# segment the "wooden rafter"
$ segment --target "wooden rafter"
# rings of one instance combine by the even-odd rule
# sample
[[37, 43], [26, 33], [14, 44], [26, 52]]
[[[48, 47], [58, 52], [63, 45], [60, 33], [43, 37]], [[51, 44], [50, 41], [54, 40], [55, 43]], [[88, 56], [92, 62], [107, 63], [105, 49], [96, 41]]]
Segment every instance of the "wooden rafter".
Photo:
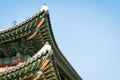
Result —
[[[43, 17], [39, 23], [36, 28], [40, 28], [44, 22], [45, 21], [45, 17], [44, 19]], [[26, 39], [29, 40], [33, 38], [33, 37], [37, 35], [38, 32], [36, 30], [31, 36]]]

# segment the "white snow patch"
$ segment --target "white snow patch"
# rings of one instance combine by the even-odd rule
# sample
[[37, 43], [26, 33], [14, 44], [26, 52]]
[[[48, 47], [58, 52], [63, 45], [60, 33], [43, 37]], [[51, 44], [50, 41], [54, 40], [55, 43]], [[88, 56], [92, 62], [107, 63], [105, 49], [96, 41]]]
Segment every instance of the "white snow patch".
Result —
[[44, 4], [40, 10], [41, 12], [44, 11], [48, 11], [48, 8], [46, 4]]

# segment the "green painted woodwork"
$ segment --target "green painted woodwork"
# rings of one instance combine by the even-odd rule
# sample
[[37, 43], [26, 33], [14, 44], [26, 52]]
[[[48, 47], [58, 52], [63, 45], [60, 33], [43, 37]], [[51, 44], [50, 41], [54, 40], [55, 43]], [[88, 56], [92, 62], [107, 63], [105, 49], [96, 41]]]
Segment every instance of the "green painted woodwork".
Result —
[[[51, 26], [48, 11], [45, 12], [42, 12], [38, 14], [37, 14], [33, 17], [12, 29], [2, 33], [0, 33], [0, 41], [1, 39], [0, 46], [0, 57], [4, 57], [19, 56], [25, 56], [23, 55], [31, 56], [31, 57], [41, 49], [45, 42], [48, 42], [52, 47], [54, 53], [56, 53], [52, 56], [54, 56], [54, 59], [52, 59], [51, 58], [51, 63], [48, 64], [52, 66], [49, 68], [48, 69], [51, 73], [46, 75], [42, 75], [41, 79], [48, 78], [51, 76], [56, 79], [58, 79], [62, 76], [63, 76], [69, 79], [74, 80], [83, 80], [80, 77], [69, 63], [62, 53], [61, 52], [58, 47], [55, 41]], [[38, 59], [34, 62], [29, 64], [30, 65], [25, 66], [22, 68], [16, 71], [14, 71], [8, 75], [4, 75], [2, 79], [4, 80], [4, 78], [11, 79], [14, 77], [20, 78], [18, 79], [22, 79], [26, 76], [30, 75], [32, 76], [26, 79], [33, 78], [35, 78], [37, 74], [39, 71], [40, 70], [36, 69], [36, 66], [41, 63], [43, 59], [41, 59], [46, 57], [41, 57], [43, 58]], [[46, 19], [44, 23], [40, 28], [36, 28], [36, 27], [38, 23], [43, 17]], [[31, 39], [29, 40], [26, 39], [31, 36], [35, 31], [39, 33]], [[56, 60], [54, 61], [57, 63], [52, 62], [52, 61]], [[62, 73], [64, 74], [59, 74], [59, 72]], [[17, 53], [21, 53], [20, 55]], [[54, 73], [51, 72], [52, 70]], [[7, 50], [9, 51], [6, 51]], [[15, 52], [12, 52], [13, 51]], [[27, 75], [24, 75], [25, 74]]]
[[[6, 73], [0, 76], [0, 80], [8, 80], [15, 79], [19, 80], [20, 78], [23, 79], [27, 76], [31, 75], [31, 74], [35, 76], [40, 75], [40, 74], [45, 76], [46, 79], [51, 79], [49, 78], [57, 80], [57, 76], [55, 70], [55, 66], [53, 65], [53, 61], [52, 56], [48, 58], [48, 54], [44, 54], [46, 55], [42, 55], [41, 57], [38, 57], [31, 62], [32, 61], [27, 61], [25, 62], [29, 62], [29, 63], [22, 66], [14, 70], [9, 73], [9, 71]], [[46, 65], [50, 67], [48, 67], [44, 70], [42, 70], [38, 67], [43, 65], [40, 65], [47, 59], [51, 60], [50, 61], [48, 65]], [[33, 77], [34, 76], [31, 76], [31, 80]], [[42, 78], [41, 76], [40, 80]]]
[[36, 32], [40, 32], [40, 28], [36, 28], [35, 30]]
[[13, 65], [15, 65], [20, 62], [24, 62], [25, 61], [27, 56], [26, 55], [24, 56], [20, 56], [12, 57], [4, 58], [0, 58], [0, 66]]

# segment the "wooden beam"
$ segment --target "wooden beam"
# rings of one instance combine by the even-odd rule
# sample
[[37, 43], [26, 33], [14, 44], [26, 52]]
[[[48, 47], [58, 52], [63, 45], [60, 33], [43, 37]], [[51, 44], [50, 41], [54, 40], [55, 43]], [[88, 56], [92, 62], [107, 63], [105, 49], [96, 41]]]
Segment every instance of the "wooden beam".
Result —
[[[36, 28], [40, 28], [44, 22], [45, 20], [45, 18], [42, 18], [38, 25], [37, 24]], [[38, 32], [36, 30], [31, 36], [26, 39], [29, 40], [33, 38], [35, 36], [36, 36]]]

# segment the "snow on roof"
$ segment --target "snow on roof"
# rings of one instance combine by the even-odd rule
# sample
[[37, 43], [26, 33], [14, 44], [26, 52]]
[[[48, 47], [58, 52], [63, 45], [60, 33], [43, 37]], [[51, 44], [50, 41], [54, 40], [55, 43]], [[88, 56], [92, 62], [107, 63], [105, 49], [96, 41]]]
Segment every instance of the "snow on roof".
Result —
[[40, 9], [41, 13], [43, 11], [48, 11], [48, 8], [46, 4], [43, 4], [42, 8]]
[[0, 29], [0, 31], [6, 30], [4, 29]]

